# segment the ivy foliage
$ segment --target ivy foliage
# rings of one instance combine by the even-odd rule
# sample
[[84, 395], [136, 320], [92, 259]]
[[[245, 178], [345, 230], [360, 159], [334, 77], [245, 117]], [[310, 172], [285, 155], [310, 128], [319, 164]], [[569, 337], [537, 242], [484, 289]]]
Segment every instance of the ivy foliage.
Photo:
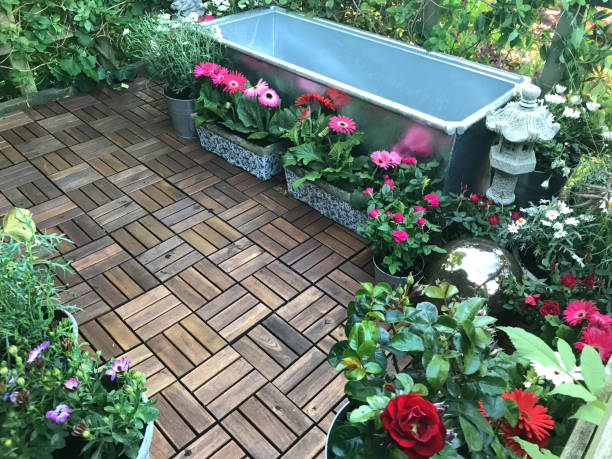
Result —
[[0, 91], [5, 96], [16, 96], [18, 87], [33, 81], [39, 90], [51, 87], [73, 86], [82, 91], [90, 90], [100, 81], [113, 79], [123, 81], [132, 76], [125, 71], [116, 70], [128, 61], [117, 45], [125, 27], [148, 11], [154, 11], [168, 7], [170, 2], [165, 0], [0, 0], [0, 45], [0, 77], [7, 80], [7, 88]]

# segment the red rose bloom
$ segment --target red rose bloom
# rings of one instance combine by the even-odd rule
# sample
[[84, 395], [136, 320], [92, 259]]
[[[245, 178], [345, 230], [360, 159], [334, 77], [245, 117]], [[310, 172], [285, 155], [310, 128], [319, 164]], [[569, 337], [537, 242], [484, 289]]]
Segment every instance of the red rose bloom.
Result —
[[561, 276], [561, 280], [563, 284], [564, 285], [569, 288], [572, 288], [576, 286], [577, 278], [574, 274], [568, 273], [565, 274]]
[[499, 216], [495, 215], [492, 215], [488, 217], [488, 220], [491, 225], [495, 226], [499, 224]]
[[530, 295], [525, 298], [523, 308], [525, 308], [527, 306], [537, 306], [537, 301], [540, 297], [542, 295], [538, 294], [532, 294], [534, 295]]
[[381, 421], [386, 429], [405, 454], [414, 459], [427, 458], [441, 450], [445, 443], [446, 428], [439, 417], [435, 405], [416, 394], [403, 394], [391, 400], [381, 416]]
[[520, 219], [520, 213], [517, 211], [513, 211], [511, 214], [511, 219], [514, 221], [516, 221]]
[[545, 301], [544, 301], [540, 309], [540, 313], [542, 317], [546, 317], [546, 315], [554, 315], [558, 316], [560, 313], [560, 305], [556, 302], [551, 300], [547, 300]]
[[579, 285], [582, 286], [588, 287], [589, 288], [593, 288], [595, 280], [595, 275], [592, 273], [588, 275], [581, 281]]
[[473, 203], [478, 203], [481, 199], [480, 195], [478, 194], [471, 194], [470, 198], [468, 199]]

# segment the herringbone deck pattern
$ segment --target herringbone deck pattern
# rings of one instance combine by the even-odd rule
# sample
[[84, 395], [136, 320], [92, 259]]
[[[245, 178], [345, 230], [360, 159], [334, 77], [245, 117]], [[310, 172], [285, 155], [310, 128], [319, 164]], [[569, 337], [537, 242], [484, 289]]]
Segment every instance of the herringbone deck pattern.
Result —
[[69, 286], [64, 300], [83, 309], [76, 314], [83, 340], [106, 359], [127, 354], [135, 368], [148, 375], [148, 394], [161, 410], [151, 450], [151, 457], [229, 458], [322, 457], [326, 431], [343, 398], [344, 378], [325, 362], [329, 348], [344, 336], [341, 324], [346, 315], [345, 308], [360, 281], [370, 280], [369, 255], [361, 239], [287, 195], [282, 176], [264, 183], [203, 149], [197, 142], [178, 139], [172, 133], [160, 87], [141, 81], [120, 92], [107, 88], [97, 93], [78, 96], [0, 118], [0, 216], [13, 206], [32, 209], [39, 230], [65, 233], [74, 243], [60, 248], [77, 273], [60, 279]]

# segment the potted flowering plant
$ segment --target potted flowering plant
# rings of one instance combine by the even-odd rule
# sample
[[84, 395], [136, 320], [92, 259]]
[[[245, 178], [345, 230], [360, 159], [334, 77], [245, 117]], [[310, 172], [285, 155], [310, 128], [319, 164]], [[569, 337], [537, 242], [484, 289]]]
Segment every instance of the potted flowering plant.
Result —
[[603, 134], [605, 129], [605, 112], [600, 109], [600, 105], [587, 94], [580, 94], [566, 93], [566, 88], [557, 84], [552, 91], [544, 96], [543, 102], [561, 127], [556, 136], [550, 141], [535, 144], [536, 162], [536, 171], [519, 177], [517, 188], [517, 205], [526, 206], [530, 200], [536, 202], [540, 199], [550, 199], [559, 192], [566, 182], [570, 174], [580, 162], [581, 157], [590, 155], [601, 154], [605, 149], [605, 142]]
[[277, 92], [261, 79], [253, 86], [241, 72], [233, 71], [212, 62], [202, 62], [194, 68], [193, 73], [200, 83], [200, 93], [196, 103], [197, 116], [195, 120], [201, 143], [204, 148], [222, 157], [232, 164], [241, 168], [263, 180], [267, 180], [281, 170], [281, 154], [284, 148], [280, 138], [298, 119], [291, 110], [281, 108], [281, 101]]
[[[394, 195], [395, 184], [392, 179], [387, 179], [382, 187], [375, 192], [370, 186], [363, 191], [364, 195], [369, 196], [370, 200], [367, 213], [369, 218], [365, 227], [360, 229], [366, 238], [370, 239], [375, 271], [375, 280], [379, 282], [384, 281], [395, 287], [404, 282], [410, 274], [417, 276], [421, 274], [425, 266], [424, 257], [433, 252], [445, 253], [443, 249], [430, 243], [430, 231], [439, 231], [439, 227], [426, 219], [426, 208], [420, 205], [410, 206]], [[437, 204], [437, 194], [426, 194], [430, 205]]]
[[552, 264], [561, 270], [568, 270], [577, 264], [583, 266], [585, 254], [578, 253], [574, 246], [582, 237], [580, 227], [584, 224], [593, 220], [594, 216], [574, 214], [573, 209], [563, 201], [554, 198], [550, 201], [542, 200], [539, 205], [533, 205], [520, 210], [525, 215], [502, 229], [501, 236], [507, 240], [509, 244], [518, 250], [522, 260], [528, 269], [540, 268], [546, 270]]
[[[328, 457], [422, 458], [427, 457], [514, 457], [522, 451], [516, 439], [542, 444], [549, 436], [554, 423], [536, 394], [522, 390], [524, 363], [502, 351], [494, 342], [494, 318], [487, 315], [483, 299], [472, 298], [457, 302], [452, 299], [458, 289], [447, 284], [416, 289], [409, 296], [404, 286], [393, 291], [388, 285], [364, 283], [348, 307], [348, 318], [345, 330], [348, 339], [335, 343], [328, 356], [328, 362], [346, 376], [345, 392], [349, 401], [330, 428], [326, 449]], [[413, 305], [413, 299], [424, 295], [444, 301], [446, 313], [439, 313], [437, 307], [425, 300]]]
[[197, 85], [192, 72], [193, 66], [203, 58], [216, 60], [221, 53], [221, 47], [212, 35], [209, 29], [201, 27], [197, 21], [197, 15], [190, 15], [186, 17], [173, 17], [168, 14], [155, 15], [147, 15], [124, 30], [122, 41], [127, 53], [137, 59], [147, 63], [147, 71], [151, 79], [165, 83], [165, 95], [170, 117], [176, 134], [183, 138], [196, 138], [196, 133], [193, 118]]

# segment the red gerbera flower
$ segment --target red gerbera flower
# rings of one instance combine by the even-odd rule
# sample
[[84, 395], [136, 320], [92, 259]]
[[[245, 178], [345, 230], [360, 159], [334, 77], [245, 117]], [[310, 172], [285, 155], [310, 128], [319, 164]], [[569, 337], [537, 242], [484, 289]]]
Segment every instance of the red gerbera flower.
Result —
[[317, 102], [323, 106], [331, 110], [335, 109], [333, 102], [329, 98], [321, 96], [316, 93], [306, 93], [299, 96], [295, 101], [295, 106], [303, 106], [309, 103], [313, 102]]
[[224, 91], [230, 92], [232, 94], [238, 91], [244, 91], [245, 88], [243, 86], [248, 80], [239, 72], [234, 71], [227, 74], [223, 80], [223, 84], [225, 85]]
[[573, 326], [576, 325], [584, 320], [589, 320], [593, 313], [599, 312], [593, 301], [576, 300], [569, 303], [566, 308], [563, 312], [563, 318], [568, 324]]
[[298, 118], [299, 123], [301, 123], [311, 112], [310, 106], [309, 108], [308, 106], [303, 109]]

